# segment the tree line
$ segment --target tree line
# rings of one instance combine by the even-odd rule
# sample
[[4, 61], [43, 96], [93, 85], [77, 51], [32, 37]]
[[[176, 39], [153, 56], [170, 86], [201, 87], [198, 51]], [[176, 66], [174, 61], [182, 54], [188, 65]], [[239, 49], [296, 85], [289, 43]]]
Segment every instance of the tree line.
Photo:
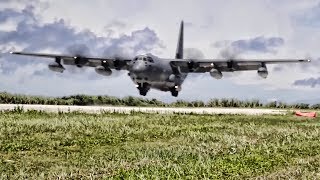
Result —
[[61, 97], [54, 97], [34, 96], [15, 94], [8, 93], [3, 91], [0, 95], [0, 104], [32, 104], [55, 105], [79, 105], [83, 106], [94, 105], [102, 105], [123, 106], [162, 107], [223, 107], [246, 108], [271, 108], [292, 109], [290, 108], [299, 109], [320, 109], [320, 104], [307, 104], [303, 103], [289, 104], [282, 102], [275, 102], [263, 103], [258, 100], [241, 100], [230, 98], [232, 99], [212, 99], [207, 102], [199, 101], [190, 101], [178, 100], [172, 103], [167, 103], [160, 101], [156, 99], [147, 99], [129, 96], [128, 97], [120, 98], [105, 95], [101, 96], [78, 95], [74, 95]]

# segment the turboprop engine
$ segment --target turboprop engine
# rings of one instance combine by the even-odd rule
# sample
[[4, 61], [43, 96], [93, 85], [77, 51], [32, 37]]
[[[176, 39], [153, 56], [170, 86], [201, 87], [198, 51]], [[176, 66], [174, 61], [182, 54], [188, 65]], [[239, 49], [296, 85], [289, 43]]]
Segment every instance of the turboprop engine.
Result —
[[97, 73], [104, 76], [110, 76], [112, 74], [112, 70], [108, 67], [101, 66], [97, 66], [95, 69], [96, 73]]
[[221, 71], [218, 70], [213, 68], [213, 69], [210, 70], [210, 74], [213, 78], [217, 79], [221, 79], [223, 76], [221, 72]]
[[48, 67], [51, 71], [63, 73], [63, 71], [66, 69], [59, 63], [56, 62], [49, 64]]
[[257, 72], [259, 76], [263, 78], [267, 78], [268, 75], [268, 71], [266, 67], [260, 67]]

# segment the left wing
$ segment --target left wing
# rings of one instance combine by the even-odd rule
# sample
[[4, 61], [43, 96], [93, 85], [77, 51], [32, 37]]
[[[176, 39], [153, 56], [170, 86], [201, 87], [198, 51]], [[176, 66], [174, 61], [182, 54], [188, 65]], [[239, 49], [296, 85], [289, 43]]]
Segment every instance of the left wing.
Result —
[[95, 67], [103, 65], [107, 65], [108, 67], [112, 69], [123, 70], [127, 69], [127, 65], [132, 60], [128, 58], [107, 58], [93, 57], [79, 56], [75, 56], [56, 54], [35, 53], [21, 52], [10, 52], [11, 54], [29, 56], [37, 57], [50, 58], [56, 60], [57, 63], [62, 63], [66, 65], [75, 65], [79, 67], [86, 66], [91, 67]]
[[251, 70], [257, 70], [261, 67], [265, 67], [267, 63], [268, 64], [273, 64], [292, 63], [296, 63], [311, 62], [311, 60], [307, 59], [229, 59], [231, 60], [225, 59], [184, 59], [182, 60], [172, 60], [171, 59], [170, 64], [174, 72], [187, 73], [193, 72], [196, 73], [201, 73], [208, 72], [213, 68], [218, 70], [221, 72], [246, 71]]

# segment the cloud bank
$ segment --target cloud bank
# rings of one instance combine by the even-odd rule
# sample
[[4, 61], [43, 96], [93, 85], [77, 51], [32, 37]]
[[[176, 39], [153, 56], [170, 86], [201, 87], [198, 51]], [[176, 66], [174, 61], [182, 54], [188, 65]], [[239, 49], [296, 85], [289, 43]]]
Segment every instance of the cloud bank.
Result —
[[225, 58], [235, 58], [242, 54], [249, 53], [247, 52], [260, 53], [276, 53], [278, 48], [284, 45], [284, 39], [280, 37], [269, 37], [259, 36], [257, 37], [248, 39], [244, 39], [233, 41], [219, 41], [212, 44], [212, 47], [217, 48], [221, 48], [219, 55], [220, 57]]
[[[63, 19], [57, 19], [53, 22], [47, 23], [41, 23], [36, 14], [36, 9], [31, 5], [26, 5], [23, 9], [7, 8], [0, 10], [0, 25], [5, 26], [9, 22], [16, 25], [12, 30], [0, 30], [0, 48], [2, 55], [0, 59], [0, 86], [5, 90], [21, 93], [35, 92], [31, 90], [39, 87], [45, 80], [45, 78], [53, 83], [43, 83], [48, 85], [48, 91], [40, 94], [53, 95], [69, 94], [80, 93], [87, 93], [91, 94], [99, 92], [103, 95], [105, 87], [98, 91], [88, 87], [97, 87], [96, 84], [107, 84], [105, 78], [98, 75], [91, 69], [86, 68], [81, 70], [73, 67], [67, 67], [67, 71], [62, 74], [57, 74], [49, 71], [47, 65], [50, 61], [42, 59], [9, 55], [8, 52], [14, 50], [20, 51], [37, 52], [57, 53], [100, 56], [104, 57], [123, 56], [133, 56], [139, 53], [151, 52], [154, 49], [159, 49], [164, 48], [160, 40], [155, 31], [147, 27], [141, 29], [135, 30], [128, 34], [124, 34], [116, 38], [99, 36], [89, 30], [83, 30], [75, 28]], [[125, 74], [118, 74], [119, 77], [112, 81], [115, 87], [122, 89], [126, 89], [127, 84], [119, 81], [120, 77], [124, 78]], [[136, 93], [132, 88], [127, 92], [130, 94]], [[58, 89], [62, 87], [56, 84], [61, 84], [65, 85], [64, 90]], [[110, 85], [108, 89], [113, 88]], [[77, 75], [71, 74], [76, 72]], [[112, 94], [117, 96], [117, 93]], [[18, 87], [25, 86], [22, 88]]]
[[319, 85], [320, 85], [320, 77], [318, 78], [311, 78], [299, 80], [297, 80], [292, 84], [295, 86], [308, 86], [314, 88]]

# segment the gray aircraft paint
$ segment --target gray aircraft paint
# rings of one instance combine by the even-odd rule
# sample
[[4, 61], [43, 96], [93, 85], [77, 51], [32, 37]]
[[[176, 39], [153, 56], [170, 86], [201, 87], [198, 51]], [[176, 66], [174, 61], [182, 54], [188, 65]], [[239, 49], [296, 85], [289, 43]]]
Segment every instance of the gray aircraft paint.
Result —
[[[170, 64], [170, 59], [162, 59], [150, 54], [145, 55], [136, 56], [129, 66], [129, 71], [128, 75], [129, 75], [136, 85], [143, 84], [147, 84], [152, 88], [157, 89], [163, 91], [170, 91], [174, 90], [181, 91], [181, 86], [187, 75], [187, 73], [174, 74]], [[152, 57], [152, 62], [148, 61], [149, 60], [144, 61], [143, 59], [148, 59]]]

